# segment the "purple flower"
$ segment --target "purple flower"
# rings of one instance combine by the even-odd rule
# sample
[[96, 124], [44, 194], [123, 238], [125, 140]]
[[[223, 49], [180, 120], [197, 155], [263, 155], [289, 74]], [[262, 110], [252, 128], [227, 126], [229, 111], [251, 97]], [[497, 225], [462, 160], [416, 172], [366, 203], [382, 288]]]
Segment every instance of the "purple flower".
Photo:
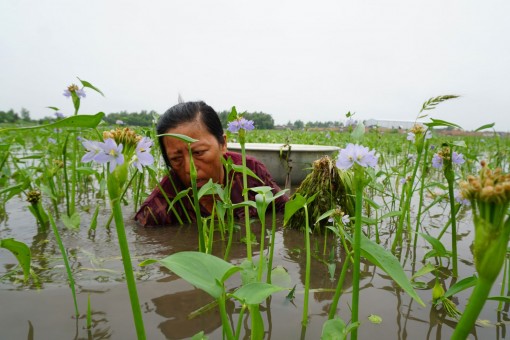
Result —
[[135, 150], [136, 154], [135, 159], [132, 164], [141, 172], [143, 171], [142, 166], [146, 166], [150, 165], [154, 162], [154, 158], [150, 152], [150, 148], [152, 147], [153, 143], [151, 139], [147, 137], [143, 137], [138, 143]]
[[407, 139], [408, 140], [414, 143], [415, 141], [415, 134], [412, 132], [408, 132]]
[[400, 179], [400, 184], [405, 184], [407, 182], [407, 178], [404, 178]]
[[83, 89], [79, 89], [75, 91], [77, 92], [76, 93], [78, 97], [85, 98], [86, 96], [86, 94], [84, 90]]
[[452, 154], [452, 163], [455, 164], [463, 164], [465, 162], [463, 154], [458, 153], [454, 151]]
[[456, 190], [455, 193], [454, 197], [456, 201], [462, 205], [470, 206], [471, 204], [471, 203], [468, 199], [464, 198], [459, 190]]
[[65, 118], [65, 115], [63, 113], [56, 111], [55, 114], [56, 118], [62, 119], [60, 118]]
[[345, 127], [348, 127], [353, 126], [353, 127], [357, 125], [357, 121], [351, 118], [348, 118], [345, 123]]
[[227, 130], [233, 133], [237, 133], [238, 131], [242, 129], [246, 131], [250, 131], [254, 129], [254, 122], [251, 120], [247, 120], [244, 118], [240, 118], [228, 123], [228, 125]]
[[436, 153], [433, 157], [432, 160], [432, 166], [435, 168], [442, 168], [443, 164], [443, 159], [440, 155]]
[[78, 136], [77, 139], [82, 142], [82, 144], [87, 151], [87, 153], [82, 157], [81, 162], [87, 163], [88, 162], [95, 160], [95, 157], [102, 152], [103, 152], [103, 147], [100, 145], [104, 143], [94, 141], [90, 141], [82, 137]]
[[330, 139], [331, 137], [330, 133], [328, 131], [325, 136], [327, 139]]
[[50, 137], [49, 137], [47, 141], [52, 144], [56, 144], [57, 143], [56, 140]]
[[350, 218], [349, 215], [343, 215], [341, 219], [342, 219], [342, 223], [345, 225], [346, 225], [350, 222]]
[[123, 148], [122, 144], [117, 145], [114, 139], [107, 138], [104, 143], [100, 143], [101, 152], [96, 155], [93, 160], [97, 162], [102, 164], [106, 163], [110, 163], [110, 172], [114, 172], [113, 171], [117, 165], [122, 165], [124, 162], [124, 156], [122, 152]]
[[425, 135], [424, 139], [431, 139], [432, 137], [432, 132], [429, 130], [427, 130]]
[[356, 163], [363, 167], [368, 167], [366, 166], [375, 167], [377, 164], [378, 159], [375, 155], [375, 150], [368, 151], [369, 149], [360, 145], [349, 143], [345, 149], [340, 150], [339, 156], [336, 165], [338, 168], [346, 170], [352, 167]]
[[116, 120], [115, 124], [120, 125], [124, 125], [124, 122], [121, 120]]

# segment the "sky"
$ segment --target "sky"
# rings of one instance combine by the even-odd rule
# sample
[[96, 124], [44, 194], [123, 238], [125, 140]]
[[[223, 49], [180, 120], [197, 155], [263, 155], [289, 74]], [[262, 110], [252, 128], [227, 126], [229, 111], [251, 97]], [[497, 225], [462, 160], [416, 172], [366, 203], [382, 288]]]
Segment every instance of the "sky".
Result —
[[456, 123], [468, 131], [493, 122], [497, 131], [510, 131], [510, 2], [493, 0], [365, 1], [212, 0], [190, 1], [155, 0], [89, 0], [85, 1], [43, 0], [1, 0], [0, 5], [0, 111], [28, 109], [32, 119], [54, 115], [49, 106], [57, 107], [66, 115], [73, 115], [72, 102], [61, 94], [68, 85], [79, 82], [78, 77], [91, 83], [103, 91], [104, 97], [88, 89], [79, 113], [87, 114], [150, 110], [162, 113], [177, 102], [179, 93], [184, 100], [203, 100], [219, 112], [235, 106], [238, 111], [270, 113], [278, 125], [291, 121], [345, 121], [346, 112], [355, 112], [354, 118], [360, 120], [373, 119], [415, 121], [424, 101], [432, 97], [453, 94], [461, 97], [440, 104], [422, 120], [440, 119]]

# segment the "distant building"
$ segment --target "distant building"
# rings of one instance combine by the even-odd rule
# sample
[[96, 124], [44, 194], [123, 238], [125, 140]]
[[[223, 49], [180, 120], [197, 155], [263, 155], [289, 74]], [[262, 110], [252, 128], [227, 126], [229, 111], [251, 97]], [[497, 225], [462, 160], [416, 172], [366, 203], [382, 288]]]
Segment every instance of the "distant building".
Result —
[[413, 121], [401, 121], [385, 120], [369, 119], [364, 121], [364, 125], [369, 128], [371, 127], [375, 127], [391, 129], [401, 129], [408, 130], [412, 128], [416, 122]]

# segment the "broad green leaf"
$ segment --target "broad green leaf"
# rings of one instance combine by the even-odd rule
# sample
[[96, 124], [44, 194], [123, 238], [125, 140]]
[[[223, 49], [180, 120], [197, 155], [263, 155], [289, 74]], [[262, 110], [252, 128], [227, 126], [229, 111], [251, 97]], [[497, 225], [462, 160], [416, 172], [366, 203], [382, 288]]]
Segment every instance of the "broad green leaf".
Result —
[[[222, 186], [217, 183], [213, 183], [212, 179], [208, 179], [210, 180], [206, 183], [199, 189], [198, 193], [198, 197], [199, 201], [204, 195], [210, 195], [220, 193], [218, 192], [222, 193], [223, 191], [221, 187]], [[223, 197], [223, 194], [219, 196]]]
[[279, 265], [272, 269], [271, 274], [271, 278], [272, 284], [282, 287], [290, 289], [292, 286], [292, 279], [290, 275], [286, 269], [283, 266]]
[[427, 274], [436, 270], [436, 267], [430, 263], [428, 263], [419, 270], [411, 277], [411, 281], [412, 281], [417, 278]]
[[317, 218], [316, 222], [314, 223], [318, 223], [322, 220], [326, 218], [329, 218], [333, 213], [337, 209], [332, 209], [328, 211], [327, 211]]
[[103, 96], [104, 96], [103, 92], [96, 87], [94, 86], [90, 83], [88, 81], [82, 80], [78, 77], [78, 78], [84, 87], [92, 89], [99, 93]]
[[346, 327], [345, 323], [342, 319], [338, 318], [334, 318], [326, 321], [323, 325], [321, 336], [321, 340], [342, 340], [346, 339], [349, 333], [360, 325], [360, 322], [356, 322]]
[[52, 123], [48, 124], [34, 126], [28, 127], [8, 128], [0, 129], [0, 133], [5, 131], [18, 130], [28, 130], [46, 128], [95, 128], [101, 121], [105, 114], [102, 111], [94, 115], [77, 115], [62, 119]]
[[441, 242], [437, 239], [427, 234], [423, 233], [419, 233], [420, 237], [421, 236], [430, 243], [433, 248], [436, 252], [436, 256], [443, 257], [449, 257], [450, 255], [449, 253]]
[[367, 238], [366, 236], [362, 235], [361, 240], [361, 244], [362, 256], [380, 268], [389, 275], [390, 275], [395, 282], [414, 299], [421, 305], [425, 307], [424, 303], [418, 294], [414, 290], [401, 265], [394, 255], [387, 251], [386, 249]]
[[285, 288], [277, 286], [263, 282], [254, 282], [242, 286], [237, 290], [233, 294], [236, 298], [250, 305], [262, 303], [265, 299], [274, 293], [280, 291], [285, 290]]
[[363, 140], [364, 135], [365, 131], [365, 127], [363, 123], [361, 122], [360, 121], [351, 133], [351, 136], [353, 140], [359, 143]]
[[159, 137], [166, 136], [176, 138], [183, 141], [187, 143], [191, 143], [199, 141], [197, 140], [182, 134], [178, 134], [168, 133], [166, 134], [160, 134], [155, 137]]
[[159, 261], [158, 262], [172, 271], [186, 281], [198, 288], [203, 290], [216, 299], [220, 297], [224, 289], [218, 282], [223, 283], [233, 274], [241, 269], [215, 256], [199, 252], [187, 251], [183, 251], [169, 256]]
[[29, 247], [24, 243], [11, 238], [7, 239], [0, 239], [0, 247], [8, 250], [15, 256], [23, 271], [24, 275], [24, 280], [27, 281], [30, 273], [31, 255], [31, 251]]
[[466, 148], [467, 146], [464, 140], [458, 140], [460, 141], [455, 141], [451, 143], [453, 145], [458, 147], [462, 147]]
[[251, 177], [256, 179], [262, 183], [264, 183], [252, 170], [246, 167], [244, 167], [241, 165], [232, 164], [232, 170], [241, 173], [245, 170], [246, 170], [247, 175]]
[[62, 221], [67, 228], [72, 229], [78, 229], [80, 225], [80, 216], [78, 212], [74, 212], [71, 216], [63, 215], [61, 217]]
[[306, 203], [306, 201], [305, 197], [298, 193], [296, 193], [293, 199], [288, 201], [285, 205], [284, 218], [284, 225], [286, 225], [290, 219], [299, 209], [303, 208]]
[[238, 114], [235, 106], [233, 106], [229, 115], [228, 116], [227, 121], [230, 122], [234, 121], [236, 118], [237, 120]]
[[442, 120], [430, 118], [432, 122], [428, 123], [424, 123], [424, 125], [428, 126], [429, 128], [436, 127], [455, 127], [461, 129], [463, 128], [454, 123], [449, 122]]
[[473, 276], [465, 278], [457, 282], [453, 285], [445, 292], [444, 297], [447, 298], [456, 294], [462, 291], [471, 287], [475, 286], [477, 282], [477, 278], [474, 274]]
[[196, 334], [191, 337], [191, 340], [205, 340], [209, 339], [207, 335], [204, 334], [204, 331], [202, 331]]
[[473, 131], [477, 132], [485, 129], [492, 128], [495, 126], [495, 123], [492, 123], [488, 124], [481, 126], [475, 130]]

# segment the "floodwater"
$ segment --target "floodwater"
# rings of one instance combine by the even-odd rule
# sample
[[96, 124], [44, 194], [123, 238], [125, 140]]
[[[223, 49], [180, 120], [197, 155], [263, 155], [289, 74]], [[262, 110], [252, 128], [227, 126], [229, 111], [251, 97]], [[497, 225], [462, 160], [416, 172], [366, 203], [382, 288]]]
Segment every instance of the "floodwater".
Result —
[[[107, 208], [100, 214], [94, 236], [87, 233], [91, 212], [82, 212], [82, 225], [80, 230], [72, 231], [58, 223], [63, 243], [68, 251], [77, 288], [80, 317], [75, 319], [73, 300], [66, 278], [66, 272], [53, 233], [38, 232], [34, 218], [27, 209], [28, 202], [12, 200], [5, 205], [9, 217], [0, 224], [0, 238], [13, 237], [28, 244], [32, 248], [34, 269], [39, 277], [39, 283], [26, 285], [19, 281], [3, 278], [0, 282], [0, 339], [135, 339], [136, 335], [114, 227], [109, 230], [103, 228], [109, 212]], [[138, 292], [148, 339], [186, 339], [203, 330], [212, 339], [222, 339], [221, 323], [217, 307], [197, 315], [189, 315], [211, 302], [212, 298], [184, 281], [168, 270], [157, 265], [138, 267], [138, 263], [149, 258], [161, 259], [176, 252], [197, 249], [198, 237], [194, 226], [147, 228], [139, 227], [132, 221], [133, 207], [128, 205], [124, 209], [127, 235], [136, 272]], [[275, 242], [274, 265], [283, 267], [290, 274], [290, 282], [272, 282], [290, 287], [296, 286], [294, 300], [287, 299], [288, 290], [277, 293], [260, 306], [267, 339], [319, 339], [323, 324], [326, 320], [334, 289], [345, 257], [339, 246], [334, 246], [332, 237], [327, 239], [326, 255], [323, 255], [324, 236], [312, 236], [312, 263], [308, 326], [302, 329], [301, 323], [303, 300], [305, 257], [305, 245], [302, 231], [278, 229]], [[431, 290], [435, 279], [432, 273], [418, 279], [426, 284], [426, 288], [417, 290], [427, 307], [422, 307], [399, 288], [384, 272], [367, 262], [362, 262], [359, 318], [362, 323], [358, 332], [360, 339], [449, 339], [456, 322], [440, 308], [436, 309], [431, 303]], [[508, 304], [498, 313], [498, 302], [488, 301], [480, 317], [485, 322], [477, 327], [471, 338], [486, 339], [507, 338]], [[463, 278], [474, 274], [470, 246], [473, 236], [469, 213], [459, 220], [459, 277]], [[416, 254], [410, 249], [403, 249], [401, 260], [409, 277], [423, 266], [423, 255], [431, 248], [420, 238]], [[431, 209], [426, 218], [426, 225], [433, 235], [437, 233], [447, 220], [449, 209]], [[348, 323], [350, 317], [351, 275], [349, 271], [344, 284], [345, 293], [341, 297], [337, 314]], [[231, 253], [231, 261], [235, 264], [241, 263], [247, 255], [245, 245], [239, 241], [243, 235], [238, 232]], [[0, 278], [17, 263], [14, 258], [6, 249], [0, 249]], [[394, 221], [389, 219], [379, 226], [383, 246], [389, 248]], [[240, 305], [230, 301], [227, 307], [231, 323], [237, 324]], [[470, 290], [457, 294], [454, 299], [460, 310], [464, 309]], [[327, 264], [332, 246], [335, 250], [336, 270], [331, 278]], [[93, 328], [87, 331], [85, 318], [88, 297], [91, 303]], [[245, 313], [241, 338], [248, 339], [250, 332], [249, 314]], [[240, 279], [237, 273], [227, 283], [229, 290], [239, 287]], [[214, 253], [220, 254], [227, 243], [217, 239]], [[371, 323], [368, 318], [372, 314], [383, 318], [380, 324]], [[447, 232], [441, 241], [449, 248], [451, 235]], [[258, 246], [254, 246], [254, 261], [258, 261]], [[450, 277], [445, 280], [446, 289], [454, 282]], [[499, 295], [500, 287], [496, 284], [492, 295]], [[260, 225], [254, 224], [254, 232], [260, 235]], [[280, 226], [282, 216], [278, 216]]]

